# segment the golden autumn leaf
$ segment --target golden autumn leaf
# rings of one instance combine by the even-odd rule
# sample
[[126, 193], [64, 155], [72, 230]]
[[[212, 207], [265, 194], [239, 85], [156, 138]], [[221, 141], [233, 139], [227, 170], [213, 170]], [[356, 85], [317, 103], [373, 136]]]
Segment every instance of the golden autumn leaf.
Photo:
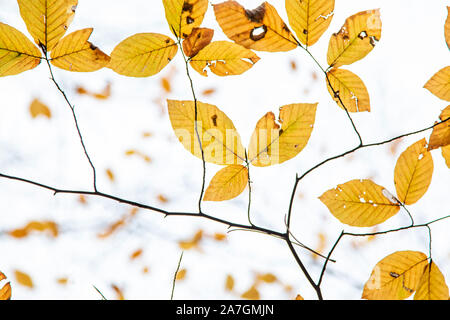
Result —
[[116, 285], [115, 284], [111, 284], [111, 288], [113, 289], [116, 294], [117, 300], [125, 300], [124, 293], [123, 295], [123, 290]]
[[38, 117], [39, 116], [44, 116], [48, 118], [51, 118], [51, 112], [48, 106], [43, 103], [38, 99], [33, 99], [33, 100], [30, 105], [29, 109], [30, 115], [34, 118]]
[[115, 176], [112, 170], [110, 169], [106, 169], [106, 171], [105, 171], [108, 178], [111, 182], [114, 182], [115, 180]]
[[279, 119], [276, 122], [274, 113], [269, 112], [258, 121], [251, 138], [248, 150], [248, 158], [253, 165], [261, 167], [282, 163], [294, 157], [303, 150], [309, 139], [314, 126], [317, 103], [313, 104], [302, 103], [304, 104], [291, 104], [280, 107]]
[[208, 0], [163, 0], [163, 4], [165, 9], [165, 15], [171, 31], [174, 33], [175, 37], [185, 39], [190, 35], [193, 29], [199, 27], [201, 24], [208, 7]]
[[327, 63], [333, 67], [337, 67], [350, 64], [363, 58], [375, 47], [377, 41], [379, 41], [381, 37], [381, 22], [379, 9], [363, 11], [348, 17], [343, 26], [338, 33], [334, 33], [330, 38], [327, 56]]
[[394, 172], [394, 181], [397, 193], [397, 198], [403, 203], [408, 205], [413, 204], [419, 200], [426, 192], [431, 182], [434, 167], [431, 153], [427, 149], [427, 143], [425, 139], [421, 139], [409, 147], [401, 154], [397, 161]]
[[443, 68], [436, 73], [428, 80], [424, 86], [426, 89], [439, 98], [446, 101], [450, 101], [450, 66], [448, 66]]
[[164, 35], [155, 33], [139, 33], [125, 39], [114, 48], [111, 54], [111, 60], [108, 67], [122, 75], [132, 77], [147, 77], [156, 74], [164, 68], [172, 59], [176, 55], [178, 48], [176, 43], [170, 38]]
[[28, 223], [22, 228], [15, 229], [8, 232], [9, 235], [16, 238], [22, 238], [27, 237], [30, 233], [35, 232], [47, 232], [50, 236], [55, 237], [57, 237], [59, 233], [59, 228], [57, 224], [55, 222], [51, 221], [32, 221]]
[[221, 242], [221, 241], [225, 241], [227, 237], [226, 234], [220, 233], [215, 233], [214, 236], [214, 240]]
[[34, 285], [31, 277], [27, 274], [21, 271], [17, 270], [15, 270], [14, 273], [16, 281], [20, 284], [27, 287], [32, 288], [34, 287]]
[[449, 289], [445, 281], [444, 275], [441, 272], [437, 266], [433, 261], [429, 261], [431, 262], [426, 266], [419, 283], [416, 292], [414, 296], [414, 300], [449, 300]]
[[450, 145], [440, 148], [442, 149], [442, 155], [445, 161], [448, 168], [450, 168]]
[[195, 248], [197, 248], [200, 242], [203, 238], [203, 232], [204, 231], [200, 230], [195, 233], [195, 234], [191, 239], [183, 241], [179, 241], [179, 247], [184, 250], [189, 250]]
[[107, 229], [100, 233], [98, 233], [97, 237], [102, 239], [106, 238], [110, 236], [122, 227], [124, 226], [132, 220], [135, 216], [138, 211], [137, 207], [133, 207], [129, 212], [124, 215], [118, 220], [114, 222], [106, 228]]
[[[10, 300], [11, 298], [12, 288], [11, 290], [11, 285], [8, 281], [1, 289], [0, 287], [0, 301], [6, 300]], [[7, 278], [0, 270], [0, 281], [7, 279]]]
[[273, 6], [265, 2], [258, 7], [252, 10], [246, 9], [235, 1], [226, 1], [221, 3], [213, 5], [216, 18], [220, 26], [227, 37], [246, 48], [262, 51], [276, 52], [281, 51], [289, 51], [295, 49], [298, 45], [295, 38], [287, 26], [280, 17]]
[[49, 53], [52, 50], [65, 33], [73, 19], [78, 4], [78, 0], [54, 0], [50, 1], [46, 0], [36, 0], [32, 1], [26, 0], [17, 0], [19, 5], [20, 13], [26, 25], [29, 32], [34, 39], [36, 44], [44, 46]]
[[92, 28], [81, 29], [68, 35], [59, 41], [51, 52], [51, 63], [55, 66], [68, 71], [77, 72], [90, 72], [95, 71], [107, 66], [110, 61], [110, 57], [103, 52], [91, 43], [88, 40], [93, 30]]
[[138, 249], [131, 253], [133, 254], [130, 255], [130, 259], [132, 260], [136, 259], [142, 255], [143, 251], [143, 249], [141, 248], [139, 249]]
[[228, 291], [233, 291], [235, 283], [235, 281], [232, 275], [227, 275], [225, 282], [225, 290]]
[[176, 135], [186, 150], [202, 160], [201, 149], [203, 150], [205, 161], [221, 165], [236, 164], [242, 163], [245, 159], [245, 150], [241, 143], [240, 137], [231, 120], [221, 111], [215, 106], [197, 101], [197, 130], [199, 134], [201, 143], [201, 148], [198, 139], [195, 128], [195, 101], [187, 101], [167, 100], [168, 104], [168, 111], [172, 127]]
[[445, 40], [449, 49], [450, 49], [450, 6], [447, 6], [448, 14], [447, 13], [447, 18], [445, 22], [444, 30]]
[[189, 57], [193, 57], [194, 56], [211, 42], [214, 34], [214, 30], [207, 28], [194, 28], [189, 36], [183, 41], [182, 45], [184, 53]]
[[255, 286], [252, 286], [245, 292], [241, 295], [241, 298], [249, 300], [260, 300], [260, 294], [258, 290]]
[[295, 296], [295, 300], [304, 300], [304, 299], [300, 294], [297, 294], [296, 298]]
[[423, 253], [416, 251], [399, 251], [389, 255], [377, 263], [364, 287], [362, 298], [370, 300], [402, 300], [407, 298], [414, 293], [418, 286], [425, 267], [427, 264], [427, 256]]
[[348, 225], [360, 227], [370, 227], [382, 223], [396, 214], [400, 209], [400, 205], [386, 189], [370, 180], [353, 180], [339, 185], [335, 189], [331, 189], [322, 194], [319, 198], [328, 208], [331, 213], [339, 220], [343, 223]]
[[439, 117], [441, 121], [447, 120], [446, 122], [438, 124], [434, 127], [431, 135], [429, 141], [428, 150], [431, 150], [448, 145], [450, 144], [450, 104], [442, 111]]
[[67, 277], [61, 277], [63, 278], [59, 278], [56, 280], [58, 284], [63, 285], [67, 285], [69, 280]]
[[37, 47], [21, 32], [13, 27], [3, 23], [0, 23], [0, 77], [19, 74], [20, 73], [34, 68], [41, 63], [41, 53]]
[[181, 269], [177, 272], [176, 277], [176, 279], [177, 281], [184, 280], [186, 276], [187, 272], [187, 270], [185, 269]]
[[247, 185], [248, 181], [248, 170], [245, 166], [241, 165], [229, 165], [216, 173], [205, 192], [204, 196], [203, 201], [221, 201], [233, 199], [242, 193]]
[[209, 44], [190, 60], [190, 63], [193, 68], [203, 76], [207, 76], [207, 68], [216, 75], [220, 76], [239, 75], [251, 68], [260, 58], [252, 51], [243, 47], [243, 46], [227, 41], [217, 41]]
[[310, 46], [317, 42], [323, 33], [325, 32], [332, 20], [335, 1], [333, 0], [306, 0], [302, 1], [294, 0], [286, 0], [285, 3], [290, 25], [295, 32], [299, 41], [305, 45]]
[[279, 280], [278, 279], [274, 274], [270, 273], [267, 273], [263, 274], [258, 274], [256, 278], [256, 281], [260, 282], [269, 283], [274, 283]]
[[[330, 94], [334, 101], [342, 108], [350, 112], [357, 112], [370, 111], [370, 100], [368, 92], [362, 80], [355, 74], [347, 70], [334, 68], [327, 72], [327, 87]], [[331, 90], [331, 86], [335, 91]], [[341, 99], [344, 105], [340, 102]]]

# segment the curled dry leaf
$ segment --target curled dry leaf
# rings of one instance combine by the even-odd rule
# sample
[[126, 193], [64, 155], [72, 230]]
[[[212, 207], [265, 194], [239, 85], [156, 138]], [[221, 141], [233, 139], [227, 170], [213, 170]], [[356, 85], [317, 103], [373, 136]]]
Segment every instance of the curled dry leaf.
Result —
[[253, 165], [261, 167], [282, 163], [294, 157], [303, 150], [309, 140], [315, 120], [317, 104], [291, 104], [280, 107], [279, 121], [275, 121], [275, 115], [271, 112], [268, 113], [259, 120], [253, 133], [250, 142], [248, 150], [248, 159]]
[[421, 278], [427, 263], [427, 257], [424, 253], [416, 251], [398, 251], [386, 257], [377, 263], [373, 270], [369, 279], [365, 284], [362, 298], [370, 300], [402, 300], [408, 298], [417, 289]]
[[29, 32], [34, 39], [37, 45], [43, 45], [49, 53], [64, 35], [74, 17], [77, 5], [78, 5], [78, 0], [55, 0], [51, 1], [45, 0], [36, 0], [32, 1], [26, 0], [18, 0], [18, 3], [21, 15]]
[[439, 117], [441, 121], [446, 121], [435, 126], [430, 137], [429, 141], [428, 150], [431, 150], [448, 145], [450, 145], [450, 104], [442, 111]]
[[347, 18], [344, 24], [338, 33], [334, 33], [330, 38], [327, 56], [327, 61], [329, 66], [337, 68], [337, 67], [350, 64], [363, 58], [375, 47], [377, 41], [379, 41], [381, 37], [381, 22], [379, 9], [360, 12]]
[[287, 26], [280, 17], [274, 7], [267, 2], [265, 2], [258, 7], [252, 10], [246, 9], [235, 1], [228, 1], [213, 5], [216, 18], [220, 26], [227, 37], [246, 48], [262, 51], [276, 52], [281, 51], [289, 51], [297, 48], [297, 43], [295, 38]]
[[343, 184], [339, 185], [335, 189], [331, 189], [322, 194], [319, 198], [328, 208], [331, 213], [339, 220], [343, 223], [348, 225], [360, 227], [370, 227], [382, 223], [396, 214], [400, 209], [400, 204], [393, 198], [386, 197], [391, 194], [387, 190], [370, 180], [352, 180]]
[[[328, 91], [335, 102], [342, 108], [350, 112], [357, 112], [370, 111], [370, 100], [368, 92], [362, 80], [355, 74], [347, 70], [334, 68], [327, 72], [327, 79], [326, 79]], [[333, 93], [332, 87], [334, 89]]]
[[38, 117], [39, 116], [43, 116], [49, 118], [51, 118], [51, 112], [48, 106], [43, 103], [38, 99], [33, 99], [33, 100], [30, 105], [29, 109], [30, 115], [34, 118]]
[[187, 38], [192, 33], [193, 29], [199, 27], [201, 24], [208, 7], [208, 0], [163, 0], [163, 6], [164, 4], [166, 18], [170, 28], [171, 32], [173, 32], [176, 38]]
[[189, 36], [184, 40], [182, 44], [184, 53], [189, 57], [193, 57], [194, 56], [211, 42], [214, 34], [214, 30], [207, 28], [194, 28]]
[[248, 49], [247, 49], [240, 45], [226, 41], [217, 41], [209, 44], [194, 57], [189, 61], [192, 67], [203, 76], [207, 76], [206, 68], [208, 68], [215, 74], [219, 76], [239, 75], [251, 68], [254, 64], [260, 60], [260, 59], [255, 53]]
[[427, 149], [427, 144], [425, 139], [422, 139], [409, 147], [401, 154], [397, 161], [394, 172], [394, 181], [397, 193], [397, 198], [403, 203], [408, 205], [413, 204], [419, 200], [426, 192], [431, 182], [434, 167], [431, 153]]
[[146, 77], [154, 75], [161, 71], [173, 58], [176, 54], [178, 49], [177, 44], [170, 38], [164, 35], [155, 33], [139, 33], [125, 39], [114, 48], [111, 54], [111, 60], [108, 67], [122, 75], [132, 77]]
[[202, 159], [202, 148], [205, 161], [221, 165], [238, 164], [245, 161], [245, 151], [242, 145], [240, 137], [232, 121], [220, 110], [215, 106], [197, 101], [197, 129], [200, 139], [201, 147], [196, 133], [195, 116], [195, 101], [187, 101], [167, 100], [168, 104], [168, 111], [172, 127], [176, 135], [186, 150], [190, 152], [195, 156]]
[[303, 1], [293, 0], [286, 0], [285, 3], [290, 25], [295, 32], [299, 41], [305, 45], [310, 46], [317, 42], [321, 36], [327, 29], [332, 20], [335, 1], [333, 0], [307, 0]]
[[205, 192], [203, 200], [206, 201], [221, 201], [233, 199], [242, 193], [247, 185], [248, 181], [248, 170], [245, 166], [239, 165], [229, 165], [216, 173]]
[[20, 31], [4, 23], [0, 23], [0, 77], [11, 75], [15, 75], [34, 68], [41, 63], [41, 54], [38, 48]]
[[445, 281], [444, 275], [441, 272], [437, 266], [433, 261], [429, 261], [431, 262], [426, 266], [419, 283], [416, 292], [414, 296], [414, 300], [449, 300], [449, 289]]
[[51, 63], [55, 66], [68, 71], [77, 72], [90, 72], [95, 71], [107, 66], [110, 61], [110, 57], [103, 52], [91, 43], [88, 40], [93, 30], [92, 28], [85, 29], [76, 31], [68, 35], [59, 41], [51, 52]]
[[443, 68], [436, 73], [428, 80], [424, 86], [426, 89], [439, 98], [446, 101], [450, 101], [450, 66], [448, 66]]

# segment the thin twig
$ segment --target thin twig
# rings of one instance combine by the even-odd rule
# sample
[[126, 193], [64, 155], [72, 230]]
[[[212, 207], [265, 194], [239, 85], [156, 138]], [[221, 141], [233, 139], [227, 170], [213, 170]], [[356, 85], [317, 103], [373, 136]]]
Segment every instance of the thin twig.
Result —
[[177, 268], [174, 274], [172, 288], [171, 295], [171, 299], [169, 300], [173, 300], [174, 293], [176, 282], [177, 275], [179, 271], [181, 264], [182, 259], [183, 257], [184, 251], [182, 251], [182, 252], [179, 259], [178, 263]]
[[103, 301], [104, 300], [108, 300], [106, 298], [98, 288], [94, 285], [92, 285], [95, 290], [101, 295]]

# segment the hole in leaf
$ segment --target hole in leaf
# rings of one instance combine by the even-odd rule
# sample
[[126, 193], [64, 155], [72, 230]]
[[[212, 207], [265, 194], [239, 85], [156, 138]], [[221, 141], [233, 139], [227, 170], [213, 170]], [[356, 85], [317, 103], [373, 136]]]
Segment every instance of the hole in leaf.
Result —
[[189, 16], [186, 17], [186, 22], [187, 24], [191, 24], [194, 23], [195, 20], [191, 17]]
[[265, 25], [261, 25], [263, 26], [256, 27], [251, 31], [250, 36], [251, 40], [256, 41], [260, 40], [264, 38], [267, 32], [267, 28]]

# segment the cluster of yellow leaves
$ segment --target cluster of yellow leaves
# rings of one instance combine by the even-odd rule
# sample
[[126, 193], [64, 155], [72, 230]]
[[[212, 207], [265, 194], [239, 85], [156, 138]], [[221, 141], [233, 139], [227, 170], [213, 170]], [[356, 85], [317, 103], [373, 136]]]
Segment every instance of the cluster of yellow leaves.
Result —
[[216, 173], [205, 193], [203, 201], [220, 201], [232, 199], [242, 193], [248, 182], [248, 168], [242, 164], [243, 162], [261, 167], [278, 164], [291, 159], [301, 152], [306, 145], [310, 137], [315, 119], [317, 104], [291, 104], [280, 107], [279, 118], [277, 122], [273, 113], [269, 112], [258, 121], [251, 138], [247, 153], [241, 142], [240, 136], [231, 120], [216, 106], [198, 101], [184, 101], [168, 100], [168, 111], [172, 126], [177, 137], [184, 147], [195, 156], [208, 162], [227, 166]]
[[133, 208], [119, 219], [106, 228], [103, 232], [99, 233], [97, 236], [102, 239], [106, 238], [110, 236], [126, 225], [128, 223], [135, 217], [138, 211], [138, 208], [134, 207]]
[[205, 234], [203, 230], [200, 229], [194, 234], [192, 238], [185, 240], [180, 241], [178, 242], [179, 246], [182, 250], [186, 250], [197, 249], [199, 248], [201, 242], [206, 238], [210, 238], [218, 242], [222, 242], [226, 240], [226, 235], [222, 233], [216, 233], [212, 235], [206, 234]]
[[[4, 286], [0, 288], [0, 300], [10, 300], [12, 291], [10, 282], [7, 282]], [[0, 270], [0, 281], [6, 280], [7, 278]]]
[[444, 277], [436, 265], [431, 259], [429, 263], [427, 257], [424, 253], [416, 251], [398, 251], [386, 257], [377, 263], [364, 287], [362, 298], [372, 300], [402, 300], [407, 298], [415, 292], [414, 300], [449, 300], [449, 289], [445, 282]]
[[430, 185], [433, 172], [433, 162], [431, 154], [427, 149], [427, 144], [425, 138], [418, 141], [406, 149], [400, 156], [397, 161], [394, 172], [394, 181], [397, 194], [396, 198], [386, 189], [370, 180], [353, 180], [338, 186], [334, 189], [329, 190], [320, 196], [319, 198], [328, 208], [333, 215], [343, 223], [353, 226], [362, 227], [369, 227], [382, 223], [396, 214], [400, 210], [400, 206], [413, 204], [419, 200], [425, 193]]
[[[108, 65], [111, 58], [87, 40], [94, 29], [88, 28], [76, 31], [63, 38], [74, 16], [79, 0], [57, 0], [53, 1], [37, 0], [32, 2], [28, 0], [18, 0], [20, 13], [28, 31], [38, 46], [37, 47], [20, 31], [4, 23], [0, 23], [0, 76], [14, 75], [34, 68], [39, 65], [42, 59], [48, 59], [55, 66], [65, 70], [77, 72], [89, 72], [98, 70]], [[38, 47], [42, 50], [44, 56], [40, 53]]]
[[9, 235], [16, 238], [24, 238], [28, 236], [34, 232], [42, 232], [42, 233], [46, 232], [53, 237], [57, 237], [59, 233], [59, 227], [55, 222], [51, 221], [31, 221], [22, 228], [15, 229], [8, 232]]
[[154, 75], [161, 71], [174, 58], [178, 51], [178, 44], [182, 43], [183, 54], [187, 56], [192, 67], [202, 75], [207, 76], [206, 67], [218, 76], [238, 75], [246, 71], [260, 59], [256, 54], [240, 45], [224, 41], [211, 42], [213, 37], [214, 30], [200, 27], [208, 7], [208, 0], [163, 0], [166, 18], [170, 29], [176, 38], [176, 41], [166, 35], [155, 33], [141, 33], [130, 36], [118, 44], [111, 54], [110, 68], [119, 74], [132, 77], [146, 77]]

